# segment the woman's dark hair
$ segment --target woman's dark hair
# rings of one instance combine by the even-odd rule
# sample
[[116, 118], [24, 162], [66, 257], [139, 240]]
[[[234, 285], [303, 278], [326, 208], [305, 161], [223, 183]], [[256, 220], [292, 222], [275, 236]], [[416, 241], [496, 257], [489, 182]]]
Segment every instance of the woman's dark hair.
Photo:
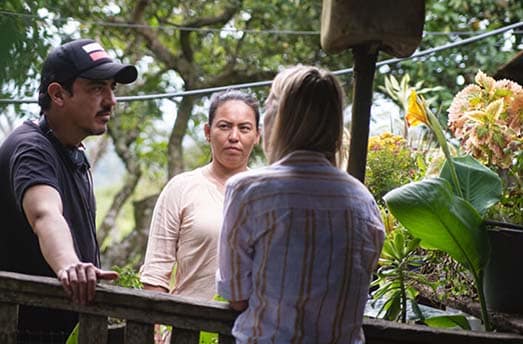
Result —
[[259, 123], [260, 117], [259, 108], [259, 104], [256, 98], [252, 94], [244, 92], [237, 90], [228, 90], [212, 94], [208, 117], [208, 123], [210, 127], [213, 122], [216, 112], [219, 106], [228, 101], [232, 100], [236, 100], [244, 102], [247, 105], [253, 110], [255, 114], [256, 128], [259, 129]]

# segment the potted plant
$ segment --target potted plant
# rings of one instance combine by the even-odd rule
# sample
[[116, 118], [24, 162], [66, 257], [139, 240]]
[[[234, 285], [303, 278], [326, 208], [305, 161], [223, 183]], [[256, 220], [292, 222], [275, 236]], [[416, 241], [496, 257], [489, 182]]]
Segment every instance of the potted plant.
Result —
[[432, 130], [447, 160], [438, 177], [429, 178], [402, 186], [387, 193], [383, 198], [390, 211], [413, 236], [421, 240], [421, 246], [444, 251], [470, 271], [477, 289], [481, 308], [482, 319], [486, 330], [491, 330], [483, 287], [483, 277], [489, 251], [487, 233], [484, 221], [489, 208], [500, 200], [501, 192], [501, 181], [498, 175], [469, 155], [458, 157], [451, 156], [445, 136], [437, 119], [428, 107], [424, 99], [412, 91], [409, 97], [409, 104], [406, 119], [410, 126], [424, 124]]
[[490, 219], [486, 221], [488, 238], [490, 245], [490, 257], [485, 270], [485, 290], [488, 309], [510, 313], [523, 313], [523, 299], [520, 294], [523, 289], [523, 276], [517, 272], [523, 259], [523, 177], [523, 141], [522, 136], [523, 114], [523, 88], [518, 84], [509, 80], [496, 80], [479, 71], [475, 78], [475, 83], [467, 86], [456, 95], [449, 109], [449, 129], [459, 141], [463, 150], [499, 174], [503, 183], [503, 193], [500, 202], [494, 206], [488, 214]]

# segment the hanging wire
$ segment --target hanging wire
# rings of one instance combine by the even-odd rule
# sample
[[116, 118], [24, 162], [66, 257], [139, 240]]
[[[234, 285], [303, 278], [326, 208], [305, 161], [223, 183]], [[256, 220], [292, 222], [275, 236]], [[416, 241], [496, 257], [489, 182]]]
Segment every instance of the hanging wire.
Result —
[[[217, 87], [166, 93], [131, 96], [123, 96], [115, 98], [120, 102], [126, 102], [175, 98], [188, 96], [208, 94], [229, 89], [240, 89], [260, 87], [271, 86], [272, 80], [264, 81], [229, 85]], [[385, 65], [398, 63], [404, 61], [419, 58], [425, 56], [444, 50], [476, 42], [523, 26], [523, 22], [519, 22], [471, 37], [429, 49], [419, 51], [408, 57], [402, 58], [394, 58], [380, 61], [376, 63], [376, 68]], [[5, 103], [11, 104], [32, 103], [37, 103], [37, 100], [25, 98], [27, 99], [0, 99], [0, 104]], [[337, 75], [349, 74], [353, 73], [353, 68], [348, 68], [331, 72]]]
[[[174, 25], [161, 25], [153, 26], [145, 24], [127, 23], [122, 22], [90, 21], [80, 20], [71, 17], [69, 18], [57, 18], [52, 20], [56, 22], [66, 23], [71, 19], [81, 24], [96, 26], [114, 27], [123, 28], [144, 28], [156, 30], [184, 31], [205, 32], [220, 32], [243, 33], [265, 34], [282, 35], [319, 35], [320, 31], [293, 30], [271, 29], [247, 29], [225, 28], [210, 28], [190, 27]], [[40, 17], [36, 15], [24, 13], [13, 12], [2, 10], [0, 10], [0, 14], [34, 19], [45, 22], [45, 18]]]
[[[300, 30], [265, 29], [247, 29], [225, 28], [208, 28], [192, 27], [172, 25], [158, 25], [154, 26], [145, 24], [108, 22], [109, 21], [91, 21], [79, 20], [76, 18], [71, 17], [67, 18], [56, 18], [52, 20], [56, 22], [66, 23], [71, 19], [81, 24], [87, 25], [124, 28], [144, 28], [156, 30], [190, 31], [199, 32], [220, 32], [243, 33], [262, 34], [285, 35], [320, 35], [320, 31]], [[484, 30], [479, 30], [475, 31], [424, 31], [422, 36], [447, 36], [451, 37], [460, 36], [466, 36], [475, 35], [488, 32]], [[0, 10], [0, 14], [10, 16], [14, 16], [35, 19], [35, 20], [45, 22], [45, 18], [32, 14]], [[514, 34], [521, 34], [523, 31], [515, 31]]]

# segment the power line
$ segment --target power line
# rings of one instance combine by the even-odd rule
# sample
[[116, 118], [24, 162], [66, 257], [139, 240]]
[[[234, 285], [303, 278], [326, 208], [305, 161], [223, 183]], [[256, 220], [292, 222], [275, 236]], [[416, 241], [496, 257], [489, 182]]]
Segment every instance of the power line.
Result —
[[[201, 32], [219, 32], [242, 33], [263, 34], [286, 35], [320, 35], [320, 31], [302, 30], [264, 29], [248, 29], [226, 28], [206, 28], [192, 27], [173, 25], [160, 25], [154, 26], [145, 24], [108, 22], [106, 21], [84, 21], [71, 17], [67, 18], [55, 18], [53, 21], [65, 23], [70, 19], [82, 24], [110, 27], [125, 28], [144, 28], [156, 30], [188, 31]], [[423, 36], [456, 36], [475, 35], [488, 32], [490, 32], [485, 30], [479, 30], [475, 31], [424, 31]], [[15, 16], [35, 19], [38, 21], [45, 22], [45, 18], [32, 14], [15, 12], [0, 10], [0, 14], [11, 16]], [[523, 31], [515, 31], [514, 34], [522, 34]]]
[[[159, 30], [184, 31], [205, 32], [219, 32], [242, 33], [269, 34], [280, 35], [319, 35], [320, 31], [291, 30], [273, 29], [267, 29], [263, 30], [259, 29], [247, 29], [225, 28], [207, 28], [191, 27], [172, 25], [161, 25], [153, 26], [144, 24], [128, 23], [122, 23], [102, 21], [82, 21], [72, 17], [70, 18], [57, 18], [52, 20], [64, 23], [71, 19], [83, 24], [109, 27], [128, 28], [143, 28]], [[0, 14], [24, 17], [36, 19], [36, 20], [45, 22], [45, 18], [42, 18], [36, 15], [0, 10]]]
[[[395, 58], [381, 61], [375, 64], [377, 67], [388, 64], [392, 64], [400, 62], [406, 60], [414, 59], [420, 57], [426, 56], [440, 51], [464, 45], [478, 41], [493, 36], [518, 28], [523, 26], [523, 22], [512, 24], [507, 26], [472, 37], [455, 42], [439, 46], [434, 48], [428, 49], [421, 51], [415, 53], [409, 57], [403, 58]], [[334, 74], [343, 74], [351, 72], [352, 74], [353, 68], [337, 70]]]
[[[272, 81], [264, 81], [231, 85], [225, 86], [175, 92], [134, 96], [127, 96], [117, 97], [117, 101], [124, 102], [151, 100], [158, 99], [175, 98], [194, 95], [199, 95], [212, 93], [229, 89], [240, 89], [267, 86], [271, 85]], [[503, 33], [523, 26], [523, 22], [519, 22], [491, 31], [472, 37], [437, 47], [416, 52], [409, 57], [401, 58], [394, 58], [380, 61], [376, 63], [376, 67], [385, 65], [398, 63], [404, 61], [426, 56], [440, 51], [476, 42], [485, 38]], [[16, 104], [27, 103], [37, 103], [37, 100], [31, 99], [0, 99], [0, 103]], [[352, 67], [331, 72], [336, 75], [350, 74], [354, 71]]]

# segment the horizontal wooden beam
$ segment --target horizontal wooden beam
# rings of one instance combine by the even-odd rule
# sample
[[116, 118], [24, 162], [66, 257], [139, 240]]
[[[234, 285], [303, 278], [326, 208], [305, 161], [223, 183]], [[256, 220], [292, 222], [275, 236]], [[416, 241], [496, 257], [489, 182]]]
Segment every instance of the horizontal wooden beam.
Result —
[[[231, 336], [232, 325], [238, 313], [231, 310], [225, 303], [215, 302], [199, 302], [161, 293], [130, 289], [106, 285], [98, 285], [94, 304], [85, 306], [72, 303], [67, 297], [57, 279], [4, 272], [0, 272], [0, 343], [15, 343], [16, 337], [14, 332], [19, 304], [27, 304], [80, 312], [80, 333], [81, 343], [103, 342], [107, 335], [105, 329], [107, 316], [127, 320], [126, 338], [128, 343], [148, 342], [153, 337], [152, 324], [167, 324], [180, 329], [179, 334], [191, 342], [197, 337], [197, 333], [201, 330], [220, 334], [220, 342], [233, 343]], [[364, 319], [363, 326], [367, 344], [413, 344], [417, 343], [432, 344], [440, 343], [451, 344], [523, 344], [523, 336], [509, 333], [490, 333], [474, 331], [435, 329], [419, 325], [409, 325], [374, 319]], [[82, 332], [87, 333], [97, 332], [97, 341], [82, 338]]]

